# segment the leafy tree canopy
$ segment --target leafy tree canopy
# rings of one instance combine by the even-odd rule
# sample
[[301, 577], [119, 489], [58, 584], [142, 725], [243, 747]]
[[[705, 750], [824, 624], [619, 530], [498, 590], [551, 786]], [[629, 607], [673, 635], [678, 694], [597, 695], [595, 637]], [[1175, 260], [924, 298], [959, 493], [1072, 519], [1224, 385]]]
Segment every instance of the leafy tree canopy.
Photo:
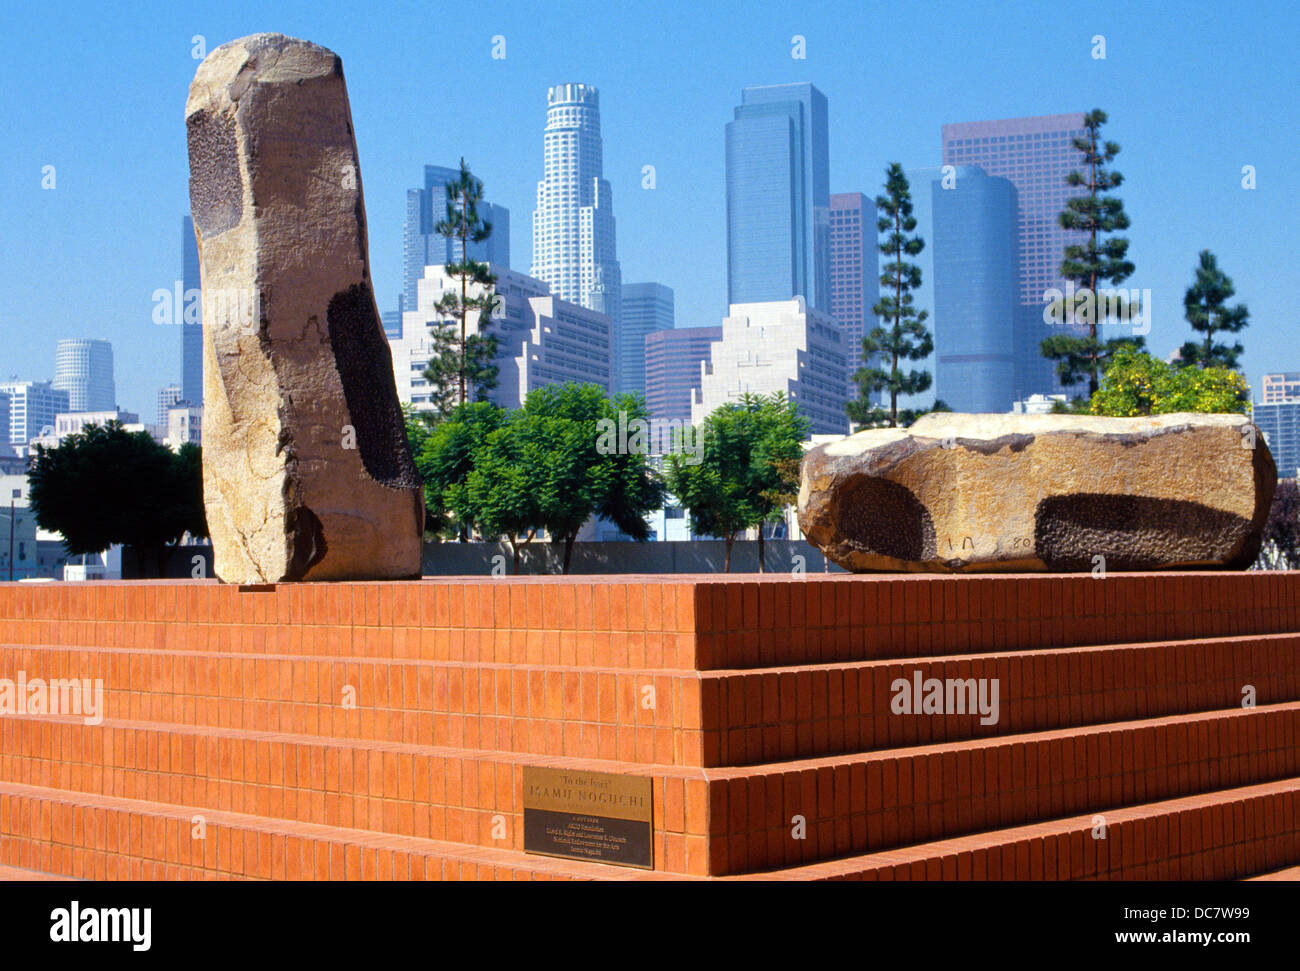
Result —
[[428, 430], [416, 417], [408, 421], [408, 432], [426, 488], [426, 503], [437, 532], [466, 539], [476, 533], [484, 537], [505, 536], [514, 549], [517, 568], [520, 549], [542, 529], [564, 547], [564, 569], [567, 573], [576, 536], [593, 515], [614, 523], [633, 540], [646, 540], [651, 533], [644, 516], [663, 505], [663, 484], [643, 450], [611, 450], [599, 448], [601, 423], [623, 421], [624, 425], [649, 418], [642, 398], [626, 395], [610, 400], [600, 386], [571, 383], [544, 386], [531, 392], [520, 410], [508, 412], [484, 401], [454, 407], [447, 418]]
[[118, 543], [135, 549], [143, 564], [160, 555], [165, 546], [177, 543], [186, 532], [199, 539], [208, 535], [202, 497], [201, 449], [188, 442], [177, 453], [155, 441], [147, 432], [127, 432], [118, 421], [91, 426], [64, 438], [57, 447], [37, 446], [29, 477], [31, 504], [39, 527], [62, 534], [69, 555], [96, 554]]
[[[739, 532], [779, 518], [784, 508], [793, 502], [798, 483], [803, 442], [809, 434], [809, 423], [780, 392], [767, 396], [746, 394], [736, 403], [725, 404], [706, 417], [702, 425], [703, 446], [701, 460], [693, 465], [694, 457], [674, 452], [666, 457], [668, 486], [690, 513], [692, 529], [697, 534], [723, 537], [726, 543], [725, 569], [729, 570], [733, 543]], [[760, 528], [760, 570], [763, 565]]]
[[1106, 369], [1100, 388], [1091, 398], [1091, 413], [1098, 415], [1126, 417], [1179, 412], [1229, 413], [1249, 413], [1249, 389], [1242, 374], [1223, 367], [1191, 368], [1175, 368], [1146, 353], [1129, 348], [1120, 348]]

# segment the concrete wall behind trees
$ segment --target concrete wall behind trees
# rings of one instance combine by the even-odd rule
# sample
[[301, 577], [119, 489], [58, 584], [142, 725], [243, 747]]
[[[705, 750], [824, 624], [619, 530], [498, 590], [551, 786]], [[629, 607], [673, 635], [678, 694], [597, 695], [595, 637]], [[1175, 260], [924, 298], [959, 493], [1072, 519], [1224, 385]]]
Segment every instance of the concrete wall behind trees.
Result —
[[[613, 542], [575, 543], [570, 572], [574, 574], [675, 574], [722, 573], [725, 556], [724, 541], [695, 541]], [[443, 542], [424, 544], [423, 571], [426, 576], [483, 575], [492, 573], [493, 557], [503, 556], [498, 562], [507, 574], [514, 573], [512, 555], [508, 543], [470, 543]], [[765, 559], [768, 573], [791, 573], [796, 564], [795, 556], [801, 556], [803, 569], [809, 573], [820, 573], [826, 569], [824, 557], [815, 547], [803, 540], [768, 540], [765, 544]], [[534, 541], [522, 550], [520, 574], [560, 574], [563, 562], [563, 547]], [[732, 573], [758, 572], [757, 541], [737, 541], [733, 546]], [[830, 564], [831, 572], [842, 572], [838, 566]]]
[[[721, 541], [625, 542], [575, 543], [571, 565], [571, 574], [655, 574], [722, 573], [726, 545]], [[481, 543], [436, 542], [424, 544], [423, 571], [425, 576], [491, 575], [495, 555], [504, 557], [498, 561], [507, 576], [514, 573], [511, 551], [507, 543]], [[803, 557], [803, 569], [808, 573], [821, 573], [827, 568], [821, 553], [804, 540], [768, 540], [765, 544], [765, 557], [768, 573], [791, 573], [796, 565], [795, 555]], [[526, 546], [521, 556], [520, 574], [560, 574], [564, 548], [536, 541]], [[212, 577], [212, 558], [210, 545], [177, 547], [164, 565], [164, 577], [175, 579], [191, 578], [194, 569], [193, 556], [202, 556], [202, 576]], [[757, 542], [741, 540], [734, 544], [732, 573], [757, 572]], [[122, 560], [123, 578], [140, 578], [139, 567], [130, 551], [124, 549]], [[842, 572], [838, 566], [830, 564], [830, 572]]]

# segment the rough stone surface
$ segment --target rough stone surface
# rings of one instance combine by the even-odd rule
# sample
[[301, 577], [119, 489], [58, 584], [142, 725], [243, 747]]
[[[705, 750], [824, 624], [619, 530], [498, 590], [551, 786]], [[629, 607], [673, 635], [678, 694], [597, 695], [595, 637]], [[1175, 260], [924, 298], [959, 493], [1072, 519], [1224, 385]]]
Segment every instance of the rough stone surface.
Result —
[[1092, 571], [1102, 564], [1111, 571], [1214, 567], [1244, 568], [1255, 560], [1276, 481], [1276, 467], [1263, 438], [1243, 415], [1172, 414], [1143, 418], [1108, 418], [1091, 416], [931, 414], [906, 429], [873, 429], [813, 448], [803, 459], [798, 508], [800, 525], [807, 538], [835, 562], [853, 571]]
[[387, 346], [372, 291], [359, 165], [341, 59], [323, 47], [277, 34], [258, 34], [223, 45], [203, 60], [191, 85], [186, 111], [190, 167], [190, 195], [201, 263], [204, 318], [204, 499], [219, 578], [236, 583], [401, 577], [419, 575], [424, 511], [421, 483], [407, 445]]

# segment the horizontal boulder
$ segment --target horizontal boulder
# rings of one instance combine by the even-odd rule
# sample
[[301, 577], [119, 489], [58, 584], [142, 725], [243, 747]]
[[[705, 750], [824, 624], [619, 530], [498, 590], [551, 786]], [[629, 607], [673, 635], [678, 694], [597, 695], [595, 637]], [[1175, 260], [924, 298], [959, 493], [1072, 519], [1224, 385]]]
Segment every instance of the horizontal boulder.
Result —
[[1256, 559], [1276, 480], [1276, 466], [1259, 430], [1241, 415], [1179, 413], [1138, 418], [1063, 415], [1009, 415], [932, 413], [905, 429], [872, 429], [812, 448], [803, 459], [797, 511], [802, 531], [828, 558], [851, 571], [1076, 571], [1247, 567]]

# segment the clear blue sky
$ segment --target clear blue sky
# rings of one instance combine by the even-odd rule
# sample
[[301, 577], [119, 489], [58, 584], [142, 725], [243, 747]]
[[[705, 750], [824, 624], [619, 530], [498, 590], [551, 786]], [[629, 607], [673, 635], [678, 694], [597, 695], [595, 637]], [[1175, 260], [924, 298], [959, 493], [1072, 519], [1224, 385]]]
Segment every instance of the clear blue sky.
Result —
[[[1151, 289], [1154, 319], [1149, 343], [1162, 357], [1189, 337], [1181, 302], [1200, 248], [1212, 248], [1252, 312], [1244, 364], [1253, 388], [1264, 371], [1300, 369], [1300, 319], [1293, 293], [1300, 261], [1300, 177], [1297, 173], [1300, 14], [1294, 1], [1161, 3], [923, 2], [906, 5], [695, 0], [412, 3], [261, 2], [101, 4], [50, 1], [7, 5], [0, 27], [0, 191], [4, 244], [0, 273], [0, 377], [51, 378], [58, 337], [105, 336], [115, 347], [119, 403], [152, 421], [157, 387], [179, 378], [179, 330], [151, 324], [151, 294], [180, 277], [179, 224], [188, 207], [184, 104], [194, 70], [191, 37], [203, 34], [208, 49], [245, 34], [275, 30], [324, 44], [343, 56], [362, 166], [374, 276], [382, 310], [393, 306], [399, 289], [404, 189], [419, 183], [423, 163], [453, 164], [462, 154], [485, 183], [487, 197], [511, 208], [513, 266], [527, 271], [548, 85], [568, 80], [595, 84], [601, 91], [606, 176], [612, 184], [624, 281], [657, 280], [675, 289], [678, 327], [718, 323], [725, 299], [723, 129], [744, 85], [811, 80], [829, 97], [832, 190], [877, 193], [885, 164], [938, 165], [942, 123], [1104, 108], [1111, 115], [1107, 135], [1118, 142], [1136, 273], [1125, 286]], [[1256, 166], [1258, 189], [1241, 189], [1241, 168]], [[791, 37], [806, 36], [806, 61], [791, 58]], [[657, 189], [641, 189], [641, 169], [656, 165]], [[491, 59], [492, 36], [506, 37], [506, 59]], [[56, 166], [56, 189], [40, 188], [44, 165]], [[1090, 57], [1095, 34], [1106, 36], [1106, 60]]]

